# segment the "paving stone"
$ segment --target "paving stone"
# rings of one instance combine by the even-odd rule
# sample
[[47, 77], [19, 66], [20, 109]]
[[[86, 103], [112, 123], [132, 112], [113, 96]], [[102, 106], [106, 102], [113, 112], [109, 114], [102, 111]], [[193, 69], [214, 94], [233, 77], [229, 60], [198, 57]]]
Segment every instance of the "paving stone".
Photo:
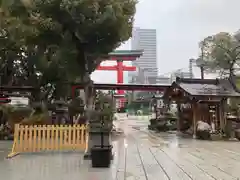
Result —
[[202, 141], [177, 137], [175, 133], [163, 133], [155, 134], [146, 130], [147, 123], [134, 117], [125, 118], [123, 121], [116, 121], [117, 127], [124, 130], [125, 135], [117, 138], [113, 143], [114, 159], [110, 168], [106, 169], [100, 169], [92, 168], [90, 161], [83, 160], [83, 153], [52, 153], [30, 154], [20, 155], [11, 159], [4, 159], [11, 148], [11, 142], [0, 141], [0, 169], [1, 179], [16, 180], [51, 180], [55, 179], [62, 180], [149, 180], [236, 180], [240, 178], [240, 142]]

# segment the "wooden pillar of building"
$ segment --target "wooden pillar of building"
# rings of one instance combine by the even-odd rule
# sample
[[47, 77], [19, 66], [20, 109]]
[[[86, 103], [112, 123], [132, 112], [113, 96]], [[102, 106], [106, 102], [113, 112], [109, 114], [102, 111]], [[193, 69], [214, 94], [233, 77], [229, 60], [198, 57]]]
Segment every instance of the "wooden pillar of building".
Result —
[[219, 107], [220, 111], [220, 126], [221, 132], [227, 133], [226, 132], [227, 119], [226, 108], [227, 104], [227, 100], [225, 98], [221, 100], [220, 105], [220, 109]]
[[216, 103], [215, 103], [211, 105], [213, 107], [212, 112], [212, 118], [213, 130], [212, 128], [213, 132], [217, 132], [219, 129], [219, 121], [218, 117], [219, 111], [219, 105]]
[[210, 126], [211, 124], [210, 117], [209, 108], [208, 104], [205, 103], [201, 105], [204, 106], [204, 110], [203, 115], [204, 113], [204, 120], [203, 118], [204, 122], [207, 122]]
[[198, 107], [196, 102], [193, 102], [192, 106], [194, 107], [192, 107], [193, 111], [193, 138], [196, 138], [197, 127], [197, 123], [198, 119], [197, 121], [198, 113]]
[[221, 136], [222, 134], [222, 133], [224, 130], [224, 110], [223, 105], [224, 107], [223, 102], [223, 100], [221, 100], [218, 106], [218, 112], [217, 117], [218, 117], [220, 128], [219, 126], [220, 132]]
[[178, 114], [177, 123], [177, 131], [180, 132], [181, 132], [181, 120], [182, 122], [181, 117], [181, 109], [180, 104], [181, 103], [177, 102], [177, 116]]

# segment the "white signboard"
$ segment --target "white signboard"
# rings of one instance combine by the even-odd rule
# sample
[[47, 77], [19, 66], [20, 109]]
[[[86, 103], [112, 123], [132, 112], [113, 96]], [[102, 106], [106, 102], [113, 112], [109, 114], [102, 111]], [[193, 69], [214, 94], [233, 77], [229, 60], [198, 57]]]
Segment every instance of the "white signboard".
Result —
[[13, 105], [29, 105], [29, 98], [23, 97], [10, 97], [11, 101], [10, 104]]

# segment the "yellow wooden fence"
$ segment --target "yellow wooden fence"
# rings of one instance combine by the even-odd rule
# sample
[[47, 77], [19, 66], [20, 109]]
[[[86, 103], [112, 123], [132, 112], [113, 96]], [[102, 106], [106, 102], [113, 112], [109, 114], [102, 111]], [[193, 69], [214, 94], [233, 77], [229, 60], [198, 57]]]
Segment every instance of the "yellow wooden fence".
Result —
[[30, 126], [15, 124], [14, 140], [12, 150], [8, 157], [10, 158], [20, 153], [29, 152], [53, 151], [80, 150], [85, 150], [87, 143], [88, 134], [87, 131], [87, 127], [84, 125], [38, 125]]

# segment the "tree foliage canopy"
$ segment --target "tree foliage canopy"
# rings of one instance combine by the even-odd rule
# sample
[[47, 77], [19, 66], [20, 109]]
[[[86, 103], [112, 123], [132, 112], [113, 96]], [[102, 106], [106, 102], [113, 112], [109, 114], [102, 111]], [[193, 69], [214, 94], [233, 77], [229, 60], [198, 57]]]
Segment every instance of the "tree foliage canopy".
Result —
[[240, 59], [240, 44], [239, 33], [237, 33], [233, 35], [229, 33], [224, 32], [220, 32], [220, 33], [210, 36], [209, 36], [203, 40], [200, 44], [201, 53], [199, 59], [203, 64], [206, 70], [213, 72], [218, 72], [222, 74], [220, 75], [228, 75], [232, 76], [239, 67]]
[[[106, 56], [110, 52], [116, 48], [123, 42], [129, 39], [131, 34], [135, 11], [136, 0], [0, 0], [0, 61], [3, 84], [14, 85], [27, 85], [40, 86], [44, 91], [56, 93], [60, 96], [66, 92], [62, 84], [64, 82], [71, 82], [81, 80], [86, 72], [92, 73], [95, 69]], [[60, 92], [55, 92], [58, 88]]]

